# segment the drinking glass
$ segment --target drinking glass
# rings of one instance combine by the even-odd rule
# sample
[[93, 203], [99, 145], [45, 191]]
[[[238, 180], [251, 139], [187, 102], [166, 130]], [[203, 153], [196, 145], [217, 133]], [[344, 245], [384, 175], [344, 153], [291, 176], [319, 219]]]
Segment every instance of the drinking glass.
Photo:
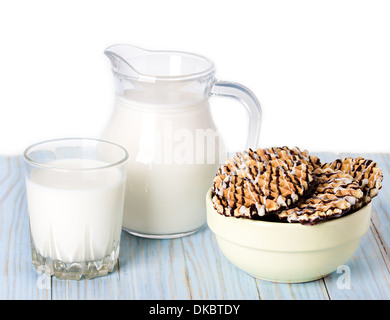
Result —
[[27, 203], [29, 215], [32, 257], [33, 263], [37, 270], [61, 278], [69, 279], [92, 278], [105, 275], [113, 270], [118, 260], [120, 243], [125, 190], [126, 171], [128, 154], [124, 148], [116, 144], [102, 140], [81, 138], [69, 138], [45, 141], [35, 144], [27, 148], [24, 153], [24, 159], [26, 171], [26, 185]]

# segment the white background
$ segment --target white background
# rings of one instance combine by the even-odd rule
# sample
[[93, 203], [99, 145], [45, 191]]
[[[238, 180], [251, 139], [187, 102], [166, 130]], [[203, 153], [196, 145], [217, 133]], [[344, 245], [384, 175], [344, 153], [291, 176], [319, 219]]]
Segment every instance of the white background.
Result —
[[[104, 48], [117, 43], [127, 43], [147, 48], [195, 52], [209, 57], [215, 62], [218, 79], [242, 83], [256, 94], [263, 108], [263, 119], [260, 146], [286, 145], [316, 151], [390, 152], [390, 1], [254, 1], [245, 0], [143, 1], [96, 0], [68, 1], [14, 0], [0, 2], [0, 154], [19, 154], [29, 144], [44, 139], [71, 136], [99, 136], [112, 112], [114, 93], [109, 61], [103, 54]], [[245, 136], [246, 124], [244, 113], [232, 114], [243, 110], [237, 102], [214, 98], [212, 102], [217, 122], [232, 141], [242, 142]]]

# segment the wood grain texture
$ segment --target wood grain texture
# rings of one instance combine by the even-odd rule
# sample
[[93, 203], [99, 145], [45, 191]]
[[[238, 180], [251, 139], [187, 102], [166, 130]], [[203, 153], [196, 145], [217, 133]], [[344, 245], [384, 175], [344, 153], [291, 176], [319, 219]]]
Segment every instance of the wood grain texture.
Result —
[[24, 180], [22, 162], [20, 158], [6, 158], [0, 158], [0, 299], [51, 299], [50, 283], [46, 283], [44, 277], [37, 273], [31, 262], [29, 226], [26, 203]]
[[245, 273], [234, 266], [224, 257], [219, 249], [214, 236], [208, 227], [204, 227], [200, 231], [193, 235], [182, 239], [187, 269], [189, 286], [191, 291], [191, 298], [196, 299], [243, 299], [247, 300], [252, 299], [259, 299], [259, 294], [256, 285], [255, 279]]
[[[184, 238], [168, 240], [152, 240], [135, 237], [124, 232], [122, 233], [120, 259], [118, 265], [112, 273], [107, 276], [90, 280], [73, 281], [61, 280], [37, 273], [31, 262], [29, 226], [24, 183], [23, 165], [21, 157], [0, 157], [0, 299], [188, 299], [241, 299], [250, 300], [264, 299], [268, 300], [281, 299], [295, 300], [324, 299], [390, 299], [390, 154], [367, 154], [363, 157], [374, 159], [384, 171], [383, 188], [373, 202], [372, 222], [368, 232], [364, 235], [356, 252], [339, 273], [335, 272], [320, 280], [302, 284], [281, 284], [255, 279], [233, 265], [225, 258], [219, 249], [213, 234], [207, 226], [195, 234]], [[320, 152], [319, 157], [324, 161], [331, 161], [344, 155]], [[350, 283], [345, 282], [345, 269], [350, 273]]]

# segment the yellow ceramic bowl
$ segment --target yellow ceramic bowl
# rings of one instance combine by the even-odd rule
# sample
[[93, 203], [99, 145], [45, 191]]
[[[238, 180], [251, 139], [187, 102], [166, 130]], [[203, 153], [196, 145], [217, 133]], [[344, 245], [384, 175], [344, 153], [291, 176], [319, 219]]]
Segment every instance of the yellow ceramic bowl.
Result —
[[304, 226], [298, 223], [285, 223], [258, 221], [248, 219], [222, 216], [214, 209], [211, 197], [211, 189], [206, 195], [207, 217], [207, 222], [210, 229], [214, 232], [219, 246], [224, 255], [236, 266], [257, 278], [270, 281], [292, 283], [312, 281], [323, 277], [334, 271], [340, 266], [344, 264], [351, 258], [358, 246], [361, 238], [369, 228], [371, 212], [371, 203], [352, 214], [312, 226]]

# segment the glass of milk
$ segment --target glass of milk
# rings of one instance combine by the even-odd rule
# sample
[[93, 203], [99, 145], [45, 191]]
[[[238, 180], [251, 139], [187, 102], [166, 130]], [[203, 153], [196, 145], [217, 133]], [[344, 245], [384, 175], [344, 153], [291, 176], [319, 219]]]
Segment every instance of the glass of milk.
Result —
[[124, 148], [116, 144], [102, 140], [79, 138], [70, 138], [45, 141], [35, 144], [27, 148], [24, 153], [26, 173], [26, 189], [30, 226], [32, 257], [33, 263], [37, 270], [61, 278], [69, 279], [92, 278], [105, 275], [113, 270], [118, 259], [122, 224], [128, 153]]

